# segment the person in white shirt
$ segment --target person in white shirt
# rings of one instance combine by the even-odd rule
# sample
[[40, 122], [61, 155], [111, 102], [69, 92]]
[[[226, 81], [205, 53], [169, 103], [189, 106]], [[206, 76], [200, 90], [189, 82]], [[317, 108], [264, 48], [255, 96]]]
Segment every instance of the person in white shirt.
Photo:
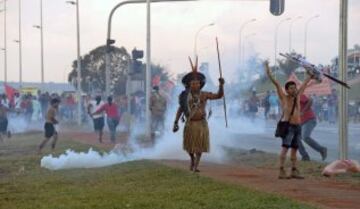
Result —
[[31, 120], [35, 122], [40, 121], [42, 117], [41, 105], [37, 98], [35, 97], [33, 97], [32, 102], [33, 113], [32, 114]]
[[102, 112], [94, 114], [104, 103], [105, 102], [101, 101], [101, 95], [100, 97], [99, 95], [95, 97], [95, 101], [91, 101], [88, 106], [87, 108], [88, 110], [88, 114], [92, 117], [93, 121], [94, 127], [95, 132], [98, 133], [98, 139], [101, 144], [102, 142], [103, 131], [104, 125], [104, 113]]
[[19, 93], [17, 93], [19, 92], [15, 93], [14, 102], [14, 108], [17, 113], [20, 113], [21, 111], [21, 105], [22, 99]]

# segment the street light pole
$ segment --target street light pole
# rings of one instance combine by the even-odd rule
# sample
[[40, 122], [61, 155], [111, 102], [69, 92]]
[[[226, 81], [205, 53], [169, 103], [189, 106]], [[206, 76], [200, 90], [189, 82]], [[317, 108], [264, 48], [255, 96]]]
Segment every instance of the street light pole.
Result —
[[44, 84], [44, 61], [43, 44], [43, 17], [42, 6], [43, 8], [42, 4], [42, 0], [40, 0], [40, 25], [35, 25], [32, 27], [39, 29], [40, 31], [40, 36], [41, 52], [40, 50], [41, 58], [41, 84]]
[[316, 15], [312, 17], [311, 17], [307, 20], [305, 24], [304, 37], [304, 57], [307, 58], [307, 40], [308, 26], [310, 22], [316, 18], [320, 17], [318, 16], [320, 15]]
[[241, 36], [243, 29], [244, 31], [245, 26], [252, 22], [254, 22], [257, 20], [254, 18], [252, 19], [251, 19], [243, 23], [240, 28], [239, 33], [239, 64], [241, 67], [242, 61], [242, 55], [241, 51], [242, 47], [241, 49], [242, 43]]
[[78, 62], [77, 69], [77, 78], [78, 86], [77, 90], [78, 104], [78, 124], [81, 125], [81, 86], [81, 66], [80, 47], [80, 29], [79, 10], [79, 0], [76, 0], [76, 7], [77, 25], [77, 64]]
[[[347, 35], [348, 27], [347, 29], [348, 11], [348, 0], [340, 0], [340, 19], [339, 24], [340, 22], [339, 31], [339, 59], [338, 65], [339, 75], [339, 79], [346, 82], [347, 78]], [[340, 91], [339, 89], [340, 94], [339, 99], [339, 159], [343, 160], [348, 158], [348, 99], [348, 93], [345, 87], [339, 85]]]
[[44, 52], [43, 47], [43, 2], [44, 1], [40, 0], [40, 27], [41, 43], [41, 83], [44, 84], [44, 55], [43, 50]]
[[208, 27], [214, 26], [216, 24], [214, 23], [209, 23], [211, 24], [204, 25], [201, 27], [200, 28], [197, 32], [195, 36], [194, 43], [194, 59], [196, 58], [197, 54], [197, 43], [198, 37], [201, 31]]
[[302, 16], [299, 16], [292, 20], [289, 27], [289, 53], [291, 53], [292, 47], [292, 27], [295, 22], [300, 19], [302, 19]]
[[[147, 63], [146, 70], [147, 68], [146, 77], [146, 105], [148, 105], [150, 98], [150, 92], [151, 74], [150, 69], [151, 57], [150, 52], [151, 54], [150, 35], [150, 3], [165, 2], [177, 2], [198, 1], [196, 0], [134, 0], [132, 1], [125, 1], [118, 4], [112, 9], [109, 15], [108, 21], [106, 47], [105, 62], [106, 67], [105, 71], [106, 75], [106, 94], [109, 95], [110, 93], [110, 69], [111, 65], [110, 61], [111, 45], [115, 43], [115, 41], [111, 39], [111, 28], [112, 18], [116, 10], [122, 6], [128, 4], [140, 4], [147, 3], [147, 12], [148, 10], [147, 17], [148, 21], [147, 22], [147, 50], [146, 48], [147, 54]], [[150, 126], [151, 122], [149, 106], [147, 106], [146, 109], [146, 122], [145, 120], [146, 126], [146, 131], [145, 135], [150, 137]]]
[[6, 22], [6, 15], [7, 17], [6, 12], [7, 12], [6, 3], [7, 0], [3, 0], [2, 2], [4, 5], [3, 10], [0, 11], [4, 13], [4, 48], [2, 49], [4, 52], [4, 82], [7, 83], [7, 35], [6, 28], [7, 30], [6, 24], [7, 20]]
[[146, 91], [146, 108], [145, 112], [146, 120], [146, 136], [149, 140], [151, 136], [151, 122], [150, 101], [150, 96], [151, 90], [150, 92], [151, 86], [151, 0], [147, 0], [146, 4], [147, 12], [147, 20], [146, 18], [147, 23], [147, 27], [146, 32], [147, 30], [146, 41]]
[[[278, 30], [281, 24], [287, 21], [290, 21], [291, 19], [292, 18], [287, 18], [282, 20], [277, 24], [277, 25], [275, 29], [275, 39], [274, 43], [275, 41], [274, 48], [275, 49], [274, 56], [274, 66], [276, 70], [277, 67], [277, 51], [278, 45], [277, 41], [278, 37]], [[276, 77], [276, 73], [275, 71], [275, 75]]]
[[19, 37], [18, 41], [19, 47], [19, 81], [20, 89], [21, 89], [23, 84], [22, 77], [22, 41], [21, 36], [22, 38], [21, 31], [21, 0], [18, 0], [19, 16]]
[[81, 65], [80, 46], [80, 27], [79, 8], [79, 0], [76, 0], [76, 2], [74, 1], [67, 1], [67, 3], [71, 4], [76, 6], [76, 19], [77, 37], [77, 92], [78, 106], [78, 110], [77, 121], [78, 125], [81, 125], [81, 105], [82, 101], [81, 94]]

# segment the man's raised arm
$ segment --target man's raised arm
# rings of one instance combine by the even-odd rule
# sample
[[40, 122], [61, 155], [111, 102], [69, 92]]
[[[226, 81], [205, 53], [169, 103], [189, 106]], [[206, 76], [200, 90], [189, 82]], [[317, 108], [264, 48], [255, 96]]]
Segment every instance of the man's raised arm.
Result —
[[273, 76], [271, 73], [271, 72], [268, 61], [265, 61], [264, 63], [264, 67], [267, 75], [271, 81], [275, 86], [278, 94], [280, 96], [278, 97], [282, 97], [285, 96], [283, 91], [279, 83]]

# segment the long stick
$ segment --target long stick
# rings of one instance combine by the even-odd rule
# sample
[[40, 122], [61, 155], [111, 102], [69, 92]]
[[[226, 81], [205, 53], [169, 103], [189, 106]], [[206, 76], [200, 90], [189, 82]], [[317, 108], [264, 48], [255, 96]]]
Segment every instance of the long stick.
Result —
[[340, 80], [338, 80], [338, 79], [331, 76], [327, 74], [323, 73], [323, 77], [324, 76], [328, 78], [341, 85], [349, 89], [350, 89], [350, 86], [346, 83]]
[[[220, 78], [223, 78], [222, 73], [221, 58], [220, 60], [219, 46], [218, 39], [216, 36], [216, 44], [217, 50], [218, 60], [219, 68]], [[227, 113], [226, 108], [227, 110], [226, 105], [225, 92], [223, 98], [224, 110], [225, 117], [226, 129], [228, 126]]]

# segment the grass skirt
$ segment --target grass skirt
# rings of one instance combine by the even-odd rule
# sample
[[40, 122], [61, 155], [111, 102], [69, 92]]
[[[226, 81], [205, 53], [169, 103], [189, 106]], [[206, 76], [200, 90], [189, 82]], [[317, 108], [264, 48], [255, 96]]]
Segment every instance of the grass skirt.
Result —
[[184, 128], [183, 141], [183, 149], [187, 151], [189, 153], [194, 153], [209, 152], [210, 145], [209, 142], [209, 133], [208, 124], [206, 120], [202, 120], [198, 121], [187, 121]]

